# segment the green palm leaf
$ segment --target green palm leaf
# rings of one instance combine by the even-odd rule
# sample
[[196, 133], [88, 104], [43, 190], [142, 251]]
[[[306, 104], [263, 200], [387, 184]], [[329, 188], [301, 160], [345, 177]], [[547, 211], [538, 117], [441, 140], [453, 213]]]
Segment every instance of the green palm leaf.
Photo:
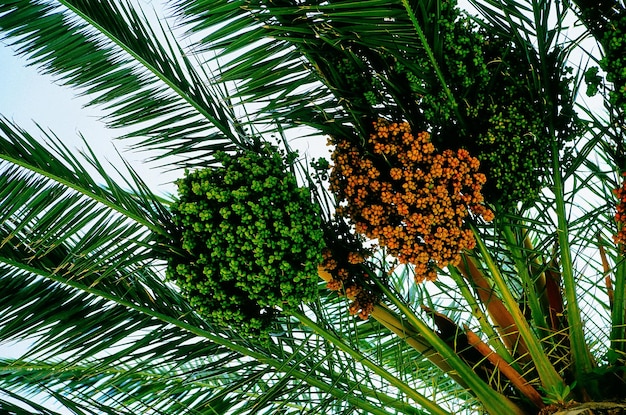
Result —
[[[3, 120], [0, 150], [2, 165], [0, 272], [0, 342], [20, 339], [33, 342], [27, 354], [16, 360], [3, 362], [0, 383], [8, 393], [41, 393], [51, 396], [65, 406], [87, 413], [96, 410], [108, 413], [145, 412], [149, 410], [178, 413], [184, 408], [202, 413], [213, 405], [225, 408], [228, 402], [246, 402], [234, 412], [247, 413], [254, 410], [295, 412], [304, 407], [339, 413], [358, 411], [383, 414], [390, 413], [368, 402], [375, 397], [401, 413], [420, 413], [401, 399], [397, 386], [404, 384], [397, 376], [385, 375], [387, 386], [381, 391], [382, 377], [365, 372], [359, 363], [367, 358], [355, 349], [356, 360], [343, 358], [346, 345], [325, 343], [320, 336], [285, 319], [285, 331], [276, 338], [277, 344], [267, 349], [250, 339], [242, 339], [211, 326], [198, 317], [174, 288], [162, 280], [157, 253], [170, 248], [159, 244], [157, 236], [168, 232], [169, 215], [165, 206], [132, 172], [126, 172], [128, 189], [121, 188], [97, 160], [92, 150], [86, 150], [87, 160], [105, 185], [98, 186], [79, 158], [67, 151], [54, 136], [48, 135], [49, 146], [40, 145], [26, 132]], [[381, 368], [396, 344], [378, 343], [384, 350], [370, 364]], [[181, 380], [190, 369], [200, 378], [197, 388]], [[373, 339], [352, 337], [356, 341], [368, 344], [379, 336], [373, 332]], [[114, 401], [100, 402], [113, 391], [118, 391]], [[318, 324], [335, 328], [335, 322], [319, 320]], [[412, 383], [416, 380], [409, 375], [405, 380]]]
[[[616, 374], [623, 370], [624, 276], [623, 254], [608, 242], [615, 230], [612, 189], [621, 185], [612, 172], [618, 162], [621, 130], [588, 109], [580, 111], [594, 123], [581, 123], [571, 104], [584, 77], [578, 72], [569, 83], [565, 68], [582, 38], [565, 37], [572, 10], [567, 2], [490, 0], [472, 2], [481, 16], [472, 23], [443, 1], [270, 1], [180, 0], [171, 2], [181, 26], [173, 30], [129, 1], [13, 0], [0, 4], [0, 32], [30, 63], [91, 98], [90, 104], [103, 107], [108, 125], [121, 129], [137, 148], [157, 151], [155, 158], [175, 167], [204, 167], [213, 163], [214, 152], [242, 147], [277, 132], [288, 150], [291, 134], [317, 141], [321, 133], [362, 144], [369, 138], [373, 119], [410, 120], [414, 131], [431, 131], [436, 146], [477, 150], [481, 120], [473, 110], [518, 128], [502, 103], [521, 94], [526, 106], [536, 106], [539, 127], [515, 138], [525, 145], [544, 132], [552, 148], [542, 147], [552, 167], [536, 166], [531, 173], [544, 174], [535, 197], [513, 206], [494, 202], [495, 223], [467, 220], [478, 241], [476, 252], [463, 253], [468, 264], [440, 271], [440, 280], [430, 285], [413, 285], [411, 266], [387, 274], [391, 260], [384, 249], [377, 250], [367, 272], [391, 304], [378, 305], [392, 321], [356, 321], [347, 315], [345, 301], [319, 284], [319, 299], [277, 319], [268, 345], [202, 319], [164, 275], [175, 229], [169, 209], [169, 196], [157, 196], [126, 162], [119, 168], [103, 163], [89, 144], [78, 154], [51, 133], [40, 131], [39, 138], [0, 118], [0, 343], [18, 339], [30, 343], [27, 353], [15, 359], [0, 359], [0, 410], [53, 412], [32, 401], [44, 395], [75, 413], [268, 413], [399, 414], [500, 412], [535, 413], [543, 407], [542, 398], [567, 400], [570, 389], [579, 398], [604, 396], [597, 385], [621, 385]], [[337, 202], [303, 164], [292, 169], [311, 189], [328, 222]], [[458, 75], [476, 56], [486, 59], [478, 82]], [[182, 47], [176, 37], [186, 29], [190, 47]], [[467, 339], [477, 332], [482, 352]], [[498, 81], [515, 91], [499, 95]], [[461, 55], [468, 59], [457, 68], [452, 66]], [[497, 365], [507, 364], [508, 376]]]
[[[424, 50], [402, 3], [375, 0], [364, 2], [334, 2], [322, 5], [313, 3], [304, 5], [288, 1], [279, 3], [219, 2], [195, 0], [177, 2], [180, 12], [190, 24], [192, 32], [204, 36], [199, 44], [209, 50], [219, 51], [221, 58], [232, 56], [223, 66], [222, 76], [225, 80], [241, 82], [237, 94], [247, 102], [268, 102], [263, 114], [274, 120], [290, 125], [302, 123], [331, 134], [350, 134], [344, 123], [350, 122], [360, 127], [371, 114], [362, 96], [363, 90], [356, 92], [346, 73], [338, 71], [338, 63], [345, 60], [348, 65], [374, 65], [381, 73], [381, 80], [389, 89], [391, 94], [403, 94], [401, 86], [384, 77], [385, 63], [375, 54], [384, 52], [407, 62]], [[371, 60], [362, 61], [350, 51], [352, 47], [364, 50]], [[435, 36], [436, 27], [431, 27], [428, 36]], [[391, 106], [400, 105], [401, 100], [388, 102]], [[369, 89], [369, 85], [361, 85], [361, 89]], [[229, 25], [220, 25], [224, 21], [230, 21]], [[338, 99], [341, 103], [341, 109], [336, 104]]]
[[77, 1], [31, 1], [25, 0], [0, 4], [0, 26], [6, 39], [33, 64], [58, 77], [64, 83], [78, 88], [80, 92], [91, 96], [90, 104], [98, 104], [106, 110], [108, 124], [112, 127], [128, 129], [124, 136], [140, 138], [135, 147], [160, 150], [157, 157], [178, 156], [183, 165], [202, 154], [209, 163], [211, 151], [230, 148], [233, 144], [245, 142], [245, 134], [234, 118], [233, 110], [223, 103], [229, 102], [220, 86], [210, 82], [206, 73], [196, 71], [193, 61], [183, 53], [172, 37], [171, 32], [135, 10], [130, 3]]
[[[0, 399], [0, 409], [9, 413], [19, 415], [31, 415], [34, 413], [40, 415], [60, 415], [60, 413], [50, 409], [40, 403], [25, 397], [21, 394], [13, 393], [6, 390], [0, 389], [0, 392], [5, 396]], [[76, 413], [81, 413], [78, 409]]]

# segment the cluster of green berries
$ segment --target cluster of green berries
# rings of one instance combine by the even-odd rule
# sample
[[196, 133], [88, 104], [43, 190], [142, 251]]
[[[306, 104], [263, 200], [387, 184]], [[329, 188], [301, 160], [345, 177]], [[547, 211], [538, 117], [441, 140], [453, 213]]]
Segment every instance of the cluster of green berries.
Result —
[[505, 205], [520, 201], [531, 201], [536, 199], [545, 182], [545, 178], [548, 172], [549, 156], [552, 152], [551, 138], [545, 131], [543, 114], [541, 110], [541, 104], [533, 100], [526, 92], [525, 79], [502, 76], [500, 80], [501, 89], [498, 104], [492, 103], [490, 96], [478, 103], [475, 112], [477, 118], [472, 120], [473, 125], [479, 126], [476, 131], [473, 145], [468, 147], [473, 148], [488, 178], [484, 191], [485, 197], [489, 200]]
[[613, 83], [613, 89], [610, 94], [611, 104], [619, 108], [623, 111], [626, 111], [626, 12], [623, 11], [616, 15], [607, 26], [601, 41], [604, 49], [604, 56], [601, 62], [602, 67], [606, 73], [607, 81]]
[[334, 69], [341, 79], [335, 81], [335, 83], [341, 86], [341, 92], [342, 96], [350, 98], [346, 104], [358, 108], [366, 107], [368, 106], [373, 107], [382, 103], [382, 99], [381, 94], [383, 86], [379, 79], [373, 75], [367, 66], [357, 60], [345, 58], [335, 58], [334, 63]]
[[[559, 151], [572, 135], [573, 100], [569, 80], [557, 64], [549, 75], [554, 91], [553, 98], [536, 91], [537, 69], [526, 59], [527, 50], [510, 39], [485, 32], [452, 1], [440, 2], [437, 12], [417, 17], [424, 21], [423, 29], [436, 63], [434, 67], [431, 56], [418, 44], [394, 55], [384, 50], [363, 50], [349, 43], [345, 44], [346, 58], [337, 60], [336, 69], [341, 79], [331, 83], [349, 105], [365, 115], [363, 127], [381, 117], [389, 119], [406, 119], [415, 131], [428, 131], [435, 146], [442, 150], [466, 149], [480, 161], [481, 171], [488, 179], [482, 191], [487, 202], [500, 206], [534, 201], [548, 181], [553, 142], [556, 136]], [[546, 58], [550, 62], [558, 60], [555, 54]], [[555, 127], [556, 131], [548, 131], [549, 124]], [[367, 128], [362, 128], [361, 137], [365, 136]], [[556, 119], [548, 119], [558, 112]]]
[[174, 223], [178, 228], [179, 238], [175, 241], [183, 253], [170, 259], [167, 272], [168, 278], [175, 281], [194, 308], [207, 319], [224, 327], [235, 329], [242, 335], [254, 335], [267, 339], [272, 329], [272, 323], [281, 311], [295, 310], [301, 303], [313, 300], [317, 294], [317, 267], [322, 261], [322, 252], [325, 246], [320, 214], [316, 205], [312, 203], [309, 190], [298, 186], [295, 176], [285, 168], [292, 159], [286, 160], [275, 147], [264, 144], [253, 150], [247, 150], [234, 154], [218, 153], [215, 158], [222, 166], [187, 172], [184, 178], [177, 181], [179, 199], [173, 206]]
[[[544, 162], [551, 152], [551, 137], [545, 133], [545, 109], [540, 97], [531, 96], [531, 67], [519, 54], [524, 53], [507, 41], [489, 35], [480, 29], [451, 2], [444, 2], [438, 22], [441, 50], [439, 59], [448, 90], [456, 100], [451, 102], [439, 80], [422, 83], [416, 90], [422, 89], [419, 102], [425, 118], [423, 128], [431, 131], [433, 143], [440, 148], [466, 148], [481, 161], [481, 170], [488, 178], [483, 191], [486, 199], [490, 202], [502, 205], [535, 199], [544, 183], [549, 163]], [[457, 115], [461, 117], [463, 122], [456, 120]], [[422, 66], [427, 67], [430, 63], [424, 62]]]
[[397, 70], [405, 74], [412, 90], [417, 96], [419, 105], [424, 117], [424, 124], [413, 127], [429, 131], [434, 135], [449, 129], [451, 120], [455, 119], [459, 103], [466, 100], [475, 85], [483, 85], [487, 83], [490, 75], [484, 58], [483, 36], [469, 17], [463, 15], [454, 1], [441, 2], [435, 22], [435, 16], [427, 16], [427, 23], [438, 29], [435, 36], [437, 44], [430, 44], [449, 91], [456, 99], [452, 102], [436, 74], [427, 54], [423, 53], [412, 59], [414, 67], [408, 68], [400, 62], [397, 66]]

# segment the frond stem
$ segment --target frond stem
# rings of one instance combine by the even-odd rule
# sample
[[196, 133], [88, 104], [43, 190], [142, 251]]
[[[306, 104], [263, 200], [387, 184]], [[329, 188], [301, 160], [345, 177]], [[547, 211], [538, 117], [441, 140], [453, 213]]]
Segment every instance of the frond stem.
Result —
[[559, 153], [556, 140], [553, 140], [552, 156], [553, 160], [554, 191], [557, 222], [557, 233], [562, 271], [562, 278], [566, 302], [566, 308], [575, 378], [582, 381], [588, 373], [592, 371], [594, 365], [585, 339], [580, 308], [578, 302], [577, 285], [575, 280], [569, 235], [569, 229], [565, 204], [564, 189], [560, 170]]
[[425, 340], [429, 342], [433, 347], [448, 363], [468, 385], [482, 403], [487, 413], [494, 414], [500, 414], [523, 415], [524, 411], [503, 395], [498, 393], [482, 380], [436, 333], [405, 304], [405, 302], [396, 295], [383, 283], [377, 278], [372, 278], [376, 283], [386, 298], [390, 300], [408, 320], [409, 322]]
[[515, 369], [519, 370], [517, 363], [504, 344], [500, 336], [496, 331], [490, 322], [487, 315], [484, 313], [474, 293], [472, 293], [465, 280], [460, 274], [458, 269], [449, 265], [448, 270], [450, 275], [466, 300], [471, 309], [472, 314], [478, 322], [483, 333], [485, 333], [490, 344], [495, 350], [497, 354], [507, 362], [507, 364], [513, 365]]
[[514, 297], [507, 284], [505, 279], [475, 226], [471, 226], [477, 243], [477, 247], [486, 266], [504, 303], [508, 309], [527, 348], [530, 355], [534, 362], [544, 388], [549, 389], [562, 384], [563, 380], [549, 360], [536, 336], [529, 327], [525, 317], [519, 308], [517, 300]]
[[546, 318], [542, 310], [543, 309], [540, 303], [540, 299], [541, 293], [536, 292], [536, 284], [529, 272], [529, 266], [530, 262], [519, 243], [518, 239], [510, 225], [504, 225], [501, 229], [516, 267], [519, 276], [520, 276], [524, 289], [533, 320], [536, 326], [547, 333], [548, 329]]

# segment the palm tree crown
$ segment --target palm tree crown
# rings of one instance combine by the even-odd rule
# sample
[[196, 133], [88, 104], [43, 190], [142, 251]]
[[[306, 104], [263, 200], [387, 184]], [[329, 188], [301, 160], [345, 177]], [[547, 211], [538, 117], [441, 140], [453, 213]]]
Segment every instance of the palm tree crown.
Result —
[[[548, 414], [581, 407], [618, 411], [625, 396], [626, 270], [624, 266], [626, 170], [622, 133], [625, 105], [624, 43], [625, 7], [616, 1], [473, 0], [463, 8], [450, 0], [330, 0], [170, 0], [161, 16], [141, 2], [126, 0], [0, 0], [0, 34], [27, 61], [85, 96], [105, 114], [103, 122], [136, 150], [147, 151], [152, 168], [180, 171], [177, 195], [160, 195], [127, 163], [117, 169], [103, 161], [87, 135], [80, 154], [45, 129], [32, 133], [0, 117], [0, 343], [23, 339], [33, 344], [20, 358], [0, 358], [0, 409], [13, 413], [58, 414], [40, 401], [42, 395], [70, 413], [275, 414], [308, 413], [355, 414]], [[306, 146], [319, 148], [329, 143], [330, 157], [311, 158]], [[590, 105], [582, 92], [602, 103]]]

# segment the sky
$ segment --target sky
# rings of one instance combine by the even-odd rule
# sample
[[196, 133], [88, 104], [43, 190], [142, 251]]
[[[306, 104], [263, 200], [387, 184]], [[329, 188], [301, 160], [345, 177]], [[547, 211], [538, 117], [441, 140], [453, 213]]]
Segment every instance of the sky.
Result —
[[128, 151], [127, 143], [113, 139], [121, 132], [108, 129], [99, 120], [102, 114], [98, 107], [83, 107], [88, 102], [87, 98], [76, 95], [76, 91], [63, 85], [51, 76], [40, 73], [36, 68], [27, 66], [27, 62], [23, 57], [15, 56], [14, 51], [0, 40], [0, 66], [1, 70], [0, 87], [0, 115], [26, 129], [32, 136], [42, 136], [37, 125], [61, 138], [69, 148], [84, 148], [80, 135], [81, 133], [100, 157], [120, 166], [118, 151], [132, 164], [133, 168], [139, 171], [142, 178], [158, 193], [171, 193], [175, 191], [173, 183], [177, 175], [171, 173], [167, 174], [158, 169], [148, 167], [142, 162], [147, 155], [134, 151]]
[[65, 140], [79, 142], [76, 132], [80, 131], [91, 136], [103, 137], [107, 134], [97, 121], [98, 113], [95, 108], [83, 109], [82, 104], [86, 100], [75, 96], [74, 91], [55, 83], [54, 78], [48, 75], [40, 74], [35, 67], [27, 67], [25, 58], [15, 56], [13, 50], [4, 43], [0, 43], [0, 62], [2, 69], [2, 79], [0, 85], [0, 114], [20, 125], [32, 127], [35, 121], [41, 125], [49, 128]]

